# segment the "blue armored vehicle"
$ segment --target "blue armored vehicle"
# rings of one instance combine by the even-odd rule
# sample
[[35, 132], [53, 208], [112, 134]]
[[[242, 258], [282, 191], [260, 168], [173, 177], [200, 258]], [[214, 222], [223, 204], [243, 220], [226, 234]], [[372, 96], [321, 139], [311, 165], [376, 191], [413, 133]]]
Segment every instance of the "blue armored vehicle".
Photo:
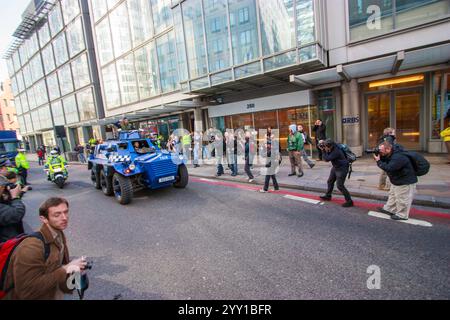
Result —
[[189, 178], [185, 158], [178, 154], [159, 149], [157, 146], [153, 145], [150, 139], [141, 138], [139, 131], [120, 131], [118, 140], [110, 140], [96, 146], [88, 161], [88, 168], [91, 172], [91, 180], [95, 188], [102, 190], [105, 195], [110, 196], [114, 196], [120, 204], [124, 205], [129, 204], [132, 200], [134, 192], [144, 189], [151, 189], [153, 190], [173, 186], [177, 188], [186, 188]]

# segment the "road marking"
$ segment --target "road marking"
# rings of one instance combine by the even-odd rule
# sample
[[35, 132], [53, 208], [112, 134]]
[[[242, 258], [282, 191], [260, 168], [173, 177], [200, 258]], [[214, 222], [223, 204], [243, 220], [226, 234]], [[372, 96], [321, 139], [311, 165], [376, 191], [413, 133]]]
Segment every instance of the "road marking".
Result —
[[[428, 222], [420, 220], [413, 219], [409, 219], [407, 220], [398, 220], [398, 221], [403, 223], [408, 224], [426, 227], [432, 227], [432, 224]], [[374, 217], [385, 219], [392, 220], [387, 214], [384, 214], [380, 212], [370, 211], [369, 211], [368, 215]]]
[[289, 199], [293, 200], [300, 201], [312, 204], [320, 204], [321, 202], [317, 200], [314, 200], [306, 198], [295, 196], [290, 195], [286, 195], [283, 197]]

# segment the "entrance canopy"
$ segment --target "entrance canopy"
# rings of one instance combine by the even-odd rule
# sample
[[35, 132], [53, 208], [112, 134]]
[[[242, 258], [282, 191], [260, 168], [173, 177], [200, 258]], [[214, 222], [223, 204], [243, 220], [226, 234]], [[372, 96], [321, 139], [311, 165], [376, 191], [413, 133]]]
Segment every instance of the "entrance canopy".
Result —
[[407, 70], [415, 68], [450, 62], [450, 43], [411, 51], [401, 51], [395, 54], [384, 57], [356, 63], [341, 65], [328, 69], [300, 75], [290, 75], [290, 81], [302, 87], [309, 88], [319, 85], [337, 82], [344, 80], [349, 81], [352, 79], [388, 73], [394, 75], [401, 71]]

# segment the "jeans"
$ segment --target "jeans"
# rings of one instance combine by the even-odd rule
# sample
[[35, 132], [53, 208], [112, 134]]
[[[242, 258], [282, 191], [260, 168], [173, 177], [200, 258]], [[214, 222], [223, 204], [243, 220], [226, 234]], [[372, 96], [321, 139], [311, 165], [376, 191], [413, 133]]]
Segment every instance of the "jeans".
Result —
[[279, 186], [275, 175], [266, 175], [265, 179], [264, 190], [267, 191], [268, 191], [270, 180], [271, 179], [272, 179], [275, 191], [279, 189]]
[[78, 156], [80, 163], [86, 163], [86, 159], [83, 153], [79, 153]]
[[238, 158], [237, 154], [235, 154], [231, 156], [231, 159], [233, 162], [231, 165], [232, 174], [233, 176], [238, 175], [238, 169], [237, 158]]
[[305, 162], [311, 167], [313, 166], [314, 162], [310, 160], [306, 151], [304, 151], [306, 150], [302, 151], [302, 155]]
[[339, 191], [341, 191], [345, 198], [347, 202], [352, 200], [350, 194], [344, 185], [349, 169], [348, 167], [341, 168], [337, 168], [333, 167], [331, 170], [330, 175], [328, 181], [328, 190], [326, 195], [331, 197], [334, 187], [335, 182], [337, 182], [337, 187]]
[[45, 163], [44, 157], [38, 157], [39, 166], [40, 165], [44, 165]]
[[200, 149], [199, 145], [198, 145], [194, 146], [193, 154], [194, 152], [194, 157], [193, 161], [194, 165], [198, 165], [199, 159], [199, 149]]
[[19, 169], [18, 170], [18, 174], [23, 185], [27, 185], [28, 184], [27, 181], [27, 170], [22, 168], [21, 168]]

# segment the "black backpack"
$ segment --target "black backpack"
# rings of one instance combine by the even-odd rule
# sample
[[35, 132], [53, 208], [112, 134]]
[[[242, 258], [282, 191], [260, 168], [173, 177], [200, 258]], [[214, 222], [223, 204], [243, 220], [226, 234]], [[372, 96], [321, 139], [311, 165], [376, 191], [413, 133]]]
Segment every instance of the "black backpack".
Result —
[[412, 164], [414, 170], [416, 174], [416, 176], [422, 176], [426, 175], [429, 171], [430, 167], [430, 163], [426, 160], [424, 156], [416, 152], [410, 151], [403, 151], [403, 154], [407, 156], [410, 160]]
[[348, 179], [352, 178], [351, 177], [352, 171], [353, 173], [352, 164], [355, 160], [356, 162], [357, 157], [356, 156], [346, 144], [338, 143], [337, 146], [344, 154], [349, 163], [349, 170]]

